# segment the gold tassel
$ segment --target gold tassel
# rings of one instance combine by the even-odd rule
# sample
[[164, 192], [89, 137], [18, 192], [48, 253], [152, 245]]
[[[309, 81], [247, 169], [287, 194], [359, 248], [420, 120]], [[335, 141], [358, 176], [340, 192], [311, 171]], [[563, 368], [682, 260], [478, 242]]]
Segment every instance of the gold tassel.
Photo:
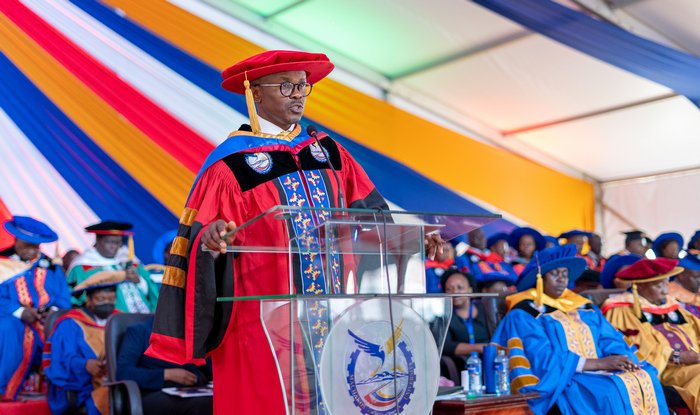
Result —
[[633, 306], [633, 310], [638, 319], [642, 317], [642, 315], [640, 303], [637, 286], [636, 282], [632, 284], [633, 302], [634, 302]]
[[132, 263], [135, 259], [135, 255], [134, 242], [133, 235], [129, 235], [128, 242], [128, 260]]
[[244, 86], [245, 88], [245, 95], [246, 103], [249, 115], [250, 123], [253, 134], [259, 134], [261, 131], [260, 125], [257, 114], [253, 94], [250, 88], [250, 83], [247, 77], [247, 71], [245, 74]]
[[57, 265], [62, 265], [62, 258], [60, 254], [59, 241], [57, 240], [55, 244], [55, 252], [54, 256], [52, 260], [52, 264]]

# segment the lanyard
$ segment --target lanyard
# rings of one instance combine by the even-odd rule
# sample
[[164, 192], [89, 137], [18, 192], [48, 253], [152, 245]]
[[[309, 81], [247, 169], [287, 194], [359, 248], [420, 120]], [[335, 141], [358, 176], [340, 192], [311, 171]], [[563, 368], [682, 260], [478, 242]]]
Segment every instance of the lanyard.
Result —
[[468, 318], [467, 320], [461, 319], [463, 322], [467, 330], [470, 344], [475, 344], [474, 330], [473, 323], [473, 304], [470, 302]]

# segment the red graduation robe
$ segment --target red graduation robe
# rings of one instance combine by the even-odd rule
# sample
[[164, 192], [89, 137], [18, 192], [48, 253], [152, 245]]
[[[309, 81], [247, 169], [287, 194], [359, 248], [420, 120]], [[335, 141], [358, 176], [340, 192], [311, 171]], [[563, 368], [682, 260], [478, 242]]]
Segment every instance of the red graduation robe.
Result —
[[[183, 213], [163, 280], [148, 355], [179, 364], [198, 363], [206, 356], [211, 356], [213, 365], [214, 413], [261, 414], [282, 414], [285, 406], [276, 363], [260, 319], [259, 302], [216, 302], [216, 297], [290, 294], [289, 272], [290, 268], [288, 254], [236, 253], [214, 259], [210, 253], [201, 251], [200, 236], [209, 224], [219, 219], [241, 224], [277, 205], [338, 207], [338, 186], [342, 191], [348, 208], [389, 208], [363, 170], [344, 148], [323, 133], [318, 136], [338, 174], [339, 184], [335, 179], [324, 154], [312, 138], [298, 127], [285, 137], [237, 131], [209, 156], [195, 182]], [[264, 245], [286, 240], [318, 219], [311, 217], [297, 217], [285, 227], [281, 221], [267, 221], [264, 226], [238, 231], [235, 243], [242, 245]], [[323, 291], [323, 270], [319, 260], [305, 255], [292, 257], [293, 293], [318, 293]], [[343, 285], [345, 272], [339, 271], [333, 278], [334, 283]], [[316, 326], [323, 328], [323, 315], [309, 317], [318, 320]], [[310, 402], [306, 408], [313, 413], [317, 404]], [[297, 402], [305, 403], [297, 389]], [[319, 332], [319, 337], [321, 345], [324, 332]], [[338, 258], [341, 267], [344, 258]]]

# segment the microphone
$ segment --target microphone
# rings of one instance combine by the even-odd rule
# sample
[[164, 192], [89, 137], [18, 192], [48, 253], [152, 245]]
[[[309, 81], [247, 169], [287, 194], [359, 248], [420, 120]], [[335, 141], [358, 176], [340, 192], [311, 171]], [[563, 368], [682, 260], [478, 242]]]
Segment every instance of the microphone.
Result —
[[316, 143], [324, 154], [328, 165], [332, 172], [336, 181], [338, 188], [338, 203], [340, 208], [346, 208], [345, 204], [344, 197], [340, 180], [337, 171], [330, 160], [330, 156], [328, 152], [321, 144], [317, 136], [317, 130], [314, 125], [310, 125], [305, 129], [309, 135], [315, 139]]

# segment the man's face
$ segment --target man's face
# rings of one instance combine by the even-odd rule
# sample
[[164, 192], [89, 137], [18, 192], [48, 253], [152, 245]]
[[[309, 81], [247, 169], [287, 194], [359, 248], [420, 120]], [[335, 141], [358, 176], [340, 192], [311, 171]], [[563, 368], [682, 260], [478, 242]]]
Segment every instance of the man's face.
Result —
[[503, 259], [505, 260], [505, 258], [509, 248], [507, 241], [503, 240], [499, 240], [489, 248]]
[[559, 298], [567, 288], [568, 282], [568, 268], [564, 267], [560, 267], [546, 273], [543, 277], [543, 289], [544, 293], [553, 298]]
[[666, 298], [668, 294], [668, 284], [669, 280], [667, 278], [662, 280], [653, 282], [645, 283], [638, 284], [638, 291], [639, 295], [645, 298], [653, 304], [657, 305], [661, 305], [666, 302]]
[[97, 250], [103, 257], [108, 258], [114, 258], [119, 250], [123, 244], [123, 237], [120, 235], [103, 235], [97, 237], [95, 246]]
[[519, 239], [518, 249], [519, 253], [525, 258], [531, 258], [535, 252], [536, 246], [534, 239], [531, 235], [524, 235]]
[[694, 270], [685, 269], [677, 278], [680, 284], [686, 289], [694, 293], [698, 293], [700, 288], [700, 271]]
[[14, 246], [16, 252], [19, 257], [24, 261], [28, 261], [36, 259], [40, 253], [40, 248], [38, 244], [34, 244], [18, 239], [17, 239]]
[[293, 84], [297, 84], [306, 82], [306, 75], [305, 71], [288, 71], [268, 75], [257, 79], [252, 82], [253, 87], [252, 89], [259, 116], [286, 130], [294, 124], [298, 123], [303, 114], [306, 99], [304, 92], [295, 87], [290, 96], [283, 96], [279, 86], [258, 86], [261, 84], [278, 84], [284, 82], [289, 82]]
[[637, 254], [643, 256], [644, 256], [646, 252], [648, 249], [648, 247], [645, 240], [641, 239], [636, 239], [638, 240], [633, 240], [628, 243], [626, 247], [627, 250], [631, 253]]
[[672, 241], [668, 242], [661, 250], [661, 256], [665, 258], [673, 259], [677, 259], [678, 257], [679, 251], [679, 247], [677, 242], [672, 240]]
[[477, 249], [483, 250], [486, 249], [486, 240], [483, 231], [480, 229], [475, 229], [468, 233], [468, 241], [469, 245]]
[[568, 237], [567, 242], [576, 245], [578, 255], [579, 254], [581, 254], [584, 245], [587, 239], [586, 236], [580, 235], [576, 235], [569, 238]]
[[496, 294], [504, 293], [508, 291], [508, 287], [505, 282], [500, 281], [496, 281], [489, 287], [483, 289], [482, 292], [487, 293], [498, 293]]

